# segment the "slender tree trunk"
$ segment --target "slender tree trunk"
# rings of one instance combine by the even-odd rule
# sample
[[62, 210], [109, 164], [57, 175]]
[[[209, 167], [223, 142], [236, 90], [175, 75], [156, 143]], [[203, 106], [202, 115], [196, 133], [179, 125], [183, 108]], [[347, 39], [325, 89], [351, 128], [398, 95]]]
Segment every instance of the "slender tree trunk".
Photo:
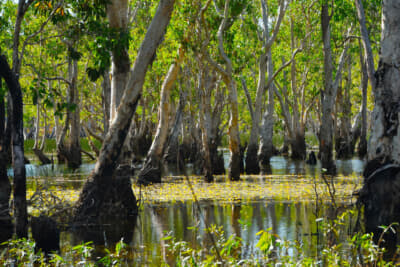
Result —
[[[161, 0], [144, 39], [138, 52], [135, 63], [131, 71], [129, 80], [116, 116], [111, 125], [108, 133], [106, 137], [94, 170], [89, 179], [84, 186], [76, 206], [74, 222], [100, 221], [107, 218], [111, 215], [115, 218], [125, 218], [137, 212], [136, 200], [131, 188], [129, 179], [124, 179], [121, 184], [118, 179], [113, 179], [113, 174], [117, 164], [118, 156], [125, 141], [132, 117], [135, 112], [137, 104], [141, 95], [144, 82], [147, 70], [155, 55], [157, 48], [162, 40], [170, 20], [174, 5], [175, 0]], [[121, 205], [116, 205], [116, 203], [121, 203]]]
[[169, 131], [170, 99], [171, 92], [175, 83], [179, 70], [179, 69], [184, 57], [184, 48], [179, 48], [177, 60], [171, 65], [163, 83], [161, 91], [161, 96], [158, 115], [159, 115], [159, 122], [153, 142], [148, 153], [144, 164], [138, 175], [138, 183], [141, 184], [147, 185], [151, 183], [161, 183], [162, 165], [161, 167], [165, 145]]
[[23, 127], [23, 114], [22, 93], [16, 73], [11, 70], [8, 64], [6, 57], [0, 54], [0, 74], [4, 79], [7, 85], [12, 101], [12, 154], [13, 160], [14, 180], [13, 184], [14, 202], [15, 232], [18, 237], [27, 237], [27, 214], [26, 191], [26, 173], [24, 159], [24, 150]]

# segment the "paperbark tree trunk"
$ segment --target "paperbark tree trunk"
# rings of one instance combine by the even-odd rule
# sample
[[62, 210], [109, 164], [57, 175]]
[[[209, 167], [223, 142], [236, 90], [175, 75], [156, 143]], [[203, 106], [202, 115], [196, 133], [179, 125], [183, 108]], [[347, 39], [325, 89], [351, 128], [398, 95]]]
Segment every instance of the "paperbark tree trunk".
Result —
[[7, 85], [12, 101], [12, 154], [14, 175], [13, 184], [14, 207], [15, 227], [15, 232], [18, 237], [27, 237], [28, 232], [27, 225], [28, 227], [27, 214], [26, 191], [26, 173], [24, 159], [23, 119], [23, 114], [22, 93], [17, 75], [11, 69], [8, 64], [6, 57], [0, 54], [0, 74], [4, 79]]
[[117, 164], [118, 156], [124, 143], [130, 124], [130, 120], [135, 112], [142, 90], [147, 70], [154, 57], [157, 48], [162, 41], [164, 34], [169, 23], [174, 6], [174, 0], [161, 0], [143, 41], [137, 55], [135, 63], [131, 71], [129, 80], [116, 116], [111, 125], [103, 145], [97, 162], [94, 170], [89, 179], [85, 184], [83, 188], [75, 208], [74, 222], [101, 222], [108, 219], [111, 214], [115, 218], [126, 218], [133, 214], [137, 213], [137, 208], [135, 198], [132, 191], [129, 178], [122, 181], [122, 183], [117, 179], [113, 178], [113, 174]]
[[161, 183], [162, 165], [161, 167], [165, 145], [169, 131], [170, 101], [170, 96], [178, 74], [180, 66], [184, 58], [184, 50], [181, 46], [178, 51], [178, 56], [175, 62], [171, 65], [163, 83], [161, 91], [161, 96], [158, 115], [159, 115], [159, 122], [153, 142], [147, 155], [143, 166], [138, 175], [138, 183], [140, 184], [147, 185], [151, 183]]

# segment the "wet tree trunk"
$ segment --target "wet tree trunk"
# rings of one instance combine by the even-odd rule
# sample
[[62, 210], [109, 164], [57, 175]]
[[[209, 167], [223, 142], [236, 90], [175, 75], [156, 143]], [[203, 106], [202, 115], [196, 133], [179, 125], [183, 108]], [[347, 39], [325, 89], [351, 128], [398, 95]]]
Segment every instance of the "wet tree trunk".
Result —
[[11, 70], [8, 64], [6, 57], [0, 54], [0, 74], [4, 79], [7, 85], [12, 101], [12, 152], [14, 176], [13, 184], [14, 202], [15, 232], [18, 237], [27, 237], [27, 214], [26, 191], [26, 173], [24, 161], [24, 150], [23, 127], [23, 114], [22, 93], [16, 73]]
[[162, 41], [165, 32], [170, 20], [174, 5], [175, 0], [161, 0], [144, 39], [138, 52], [135, 63], [131, 71], [125, 92], [115, 118], [106, 137], [94, 170], [89, 179], [85, 184], [83, 188], [75, 208], [74, 222], [100, 222], [106, 220], [111, 216], [115, 218], [127, 218], [131, 215], [137, 213], [137, 208], [135, 198], [132, 191], [129, 179], [114, 179], [113, 174], [117, 164], [119, 154], [126, 138], [132, 117], [135, 112], [137, 104], [141, 95], [144, 82], [147, 70], [155, 55], [157, 48]]
[[7, 175], [7, 168], [6, 151], [4, 150], [5, 134], [5, 100], [4, 102], [5, 95], [1, 93], [5, 92], [2, 87], [2, 79], [0, 75], [0, 242], [3, 242], [11, 238], [13, 231], [13, 227], [12, 220], [10, 214], [10, 210], [9, 203], [11, 191], [11, 185]]
[[159, 122], [153, 142], [147, 155], [143, 166], [138, 175], [138, 183], [140, 184], [147, 185], [151, 183], [161, 183], [162, 165], [162, 159], [166, 141], [169, 130], [170, 102], [170, 95], [178, 75], [180, 66], [184, 58], [184, 50], [181, 46], [178, 51], [178, 56], [175, 62], [171, 65], [163, 83], [161, 91], [161, 96], [158, 115], [159, 117]]

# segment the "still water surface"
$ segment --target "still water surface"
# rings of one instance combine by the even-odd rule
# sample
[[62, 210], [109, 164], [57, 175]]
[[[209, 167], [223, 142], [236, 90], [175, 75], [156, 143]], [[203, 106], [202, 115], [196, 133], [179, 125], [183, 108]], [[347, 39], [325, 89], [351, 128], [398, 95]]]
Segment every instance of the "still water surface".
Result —
[[[318, 207], [313, 201], [280, 201], [255, 199], [230, 203], [213, 200], [203, 200], [199, 202], [201, 213], [193, 201], [176, 201], [168, 203], [144, 203], [137, 220], [135, 228], [128, 233], [132, 263], [136, 265], [158, 265], [163, 261], [174, 263], [167, 255], [164, 238], [170, 234], [178, 240], [184, 240], [196, 247], [210, 247], [210, 241], [205, 233], [205, 227], [215, 224], [222, 227], [225, 237], [235, 234], [243, 239], [244, 243], [241, 254], [243, 258], [254, 257], [257, 253], [256, 245], [258, 240], [257, 233], [261, 230], [270, 230], [284, 240], [297, 241], [310, 257], [321, 254], [319, 249], [324, 241], [321, 234], [318, 234], [320, 230], [316, 222], [317, 218], [325, 216], [329, 206]], [[52, 184], [60, 188], [71, 188], [79, 189], [85, 179], [93, 168], [95, 164], [83, 164], [79, 169], [73, 172], [62, 165], [50, 166], [26, 165], [29, 186], [38, 177], [64, 177], [53, 180]], [[272, 174], [285, 179], [292, 175], [301, 175], [310, 178], [321, 175], [320, 165], [310, 166], [303, 162], [289, 160], [282, 157], [273, 157], [271, 161]], [[364, 166], [363, 161], [356, 159], [336, 161], [338, 175], [346, 175], [360, 176]], [[68, 232], [62, 232], [62, 244], [76, 245], [82, 242], [81, 237]], [[104, 234], [104, 244], [109, 247], [114, 246]], [[353, 228], [355, 219], [347, 223], [349, 231]], [[258, 180], [253, 178], [254, 183], [262, 182], [262, 179]], [[12, 176], [12, 169], [8, 172]], [[101, 256], [100, 252], [97, 256]]]

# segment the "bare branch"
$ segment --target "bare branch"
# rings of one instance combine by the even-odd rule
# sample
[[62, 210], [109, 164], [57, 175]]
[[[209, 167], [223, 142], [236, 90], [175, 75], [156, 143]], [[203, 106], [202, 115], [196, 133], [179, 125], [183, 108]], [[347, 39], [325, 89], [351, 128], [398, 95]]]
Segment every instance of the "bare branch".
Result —
[[19, 56], [20, 60], [21, 61], [22, 61], [24, 52], [27, 45], [29, 41], [43, 31], [45, 27], [52, 18], [58, 8], [62, 6], [63, 1], [61, 1], [55, 6], [48, 17], [45, 22], [44, 21], [38, 31], [35, 32], [26, 38], [23, 43], [21, 51]]

